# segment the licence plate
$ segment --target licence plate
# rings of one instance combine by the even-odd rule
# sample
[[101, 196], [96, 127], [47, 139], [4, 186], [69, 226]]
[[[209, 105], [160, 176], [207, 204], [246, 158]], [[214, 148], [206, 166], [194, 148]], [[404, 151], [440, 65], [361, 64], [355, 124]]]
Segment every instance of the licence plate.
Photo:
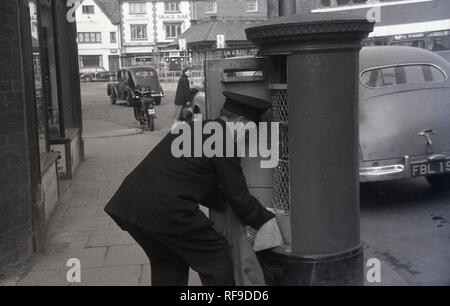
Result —
[[448, 173], [450, 172], [450, 159], [446, 160], [437, 161], [429, 162], [422, 162], [411, 164], [411, 173], [412, 177], [426, 176], [430, 175]]
[[155, 115], [156, 113], [155, 109], [148, 109], [148, 114], [151, 115]]

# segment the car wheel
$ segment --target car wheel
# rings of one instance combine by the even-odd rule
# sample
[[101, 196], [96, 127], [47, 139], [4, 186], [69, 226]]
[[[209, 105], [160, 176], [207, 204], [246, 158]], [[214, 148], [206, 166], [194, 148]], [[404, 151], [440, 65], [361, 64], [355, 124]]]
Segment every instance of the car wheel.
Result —
[[450, 189], [450, 174], [438, 174], [440, 175], [427, 176], [426, 178], [427, 180], [433, 188], [440, 189], [440, 190], [445, 189]]
[[89, 76], [85, 78], [85, 82], [92, 82], [93, 81], [92, 77]]
[[110, 96], [110, 100], [113, 105], [115, 105], [117, 101], [117, 100], [114, 96]]
[[156, 97], [155, 100], [155, 105], [160, 105], [161, 103], [161, 99], [162, 101], [161, 97]]

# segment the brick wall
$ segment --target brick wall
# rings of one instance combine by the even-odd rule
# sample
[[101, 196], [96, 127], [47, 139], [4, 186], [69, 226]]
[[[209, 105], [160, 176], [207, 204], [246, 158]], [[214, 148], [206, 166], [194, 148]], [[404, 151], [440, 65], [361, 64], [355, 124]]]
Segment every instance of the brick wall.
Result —
[[18, 0], [0, 1], [0, 65], [1, 69], [0, 78], [0, 271], [9, 264], [16, 263], [28, 258], [32, 251], [32, 234], [29, 162], [27, 150], [27, 133], [25, 115], [25, 101], [23, 87], [22, 66], [21, 62], [22, 58], [18, 20]]

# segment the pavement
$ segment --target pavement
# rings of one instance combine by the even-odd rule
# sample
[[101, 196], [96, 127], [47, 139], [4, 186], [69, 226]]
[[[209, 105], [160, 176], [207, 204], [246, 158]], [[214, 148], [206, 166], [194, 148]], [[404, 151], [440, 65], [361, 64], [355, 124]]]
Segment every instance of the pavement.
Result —
[[[62, 183], [67, 185], [61, 197], [59, 206], [55, 212], [48, 230], [48, 238], [45, 252], [34, 256], [31, 262], [29, 273], [16, 283], [20, 286], [35, 285], [68, 286], [73, 285], [94, 286], [123, 286], [149, 286], [151, 281], [149, 261], [142, 250], [127, 233], [121, 230], [103, 210], [106, 204], [125, 177], [165, 135], [166, 131], [115, 137], [85, 138], [86, 159], [81, 165], [72, 181]], [[69, 258], [76, 258], [80, 260], [81, 266], [81, 283], [68, 283], [66, 276], [69, 269], [66, 265]], [[198, 275], [191, 271], [190, 276], [190, 285], [201, 285]]]

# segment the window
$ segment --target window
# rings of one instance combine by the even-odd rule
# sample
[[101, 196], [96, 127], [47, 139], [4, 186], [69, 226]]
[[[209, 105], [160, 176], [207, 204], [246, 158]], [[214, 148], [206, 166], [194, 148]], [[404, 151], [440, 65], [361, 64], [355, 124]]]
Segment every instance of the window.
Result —
[[103, 62], [102, 55], [81, 55], [79, 60], [80, 68], [87, 67], [103, 67]]
[[247, 12], [258, 12], [258, 0], [247, 0]]
[[134, 40], [143, 40], [147, 39], [147, 25], [131, 25], [131, 39]]
[[101, 32], [81, 32], [79, 33], [78, 34], [78, 42], [81, 43], [102, 43]]
[[175, 1], [170, 1], [172, 2], [166, 2], [165, 5], [165, 12], [168, 13], [179, 12], [179, 3]]
[[217, 13], [217, 3], [216, 1], [212, 1], [210, 0], [206, 2], [206, 13]]
[[316, 4], [315, 6], [319, 8], [325, 8], [341, 6], [355, 5], [360, 4], [364, 4], [368, 2], [368, 0], [315, 0]]
[[110, 42], [112, 43], [116, 43], [117, 41], [116, 36], [116, 32], [110, 32]]
[[166, 37], [167, 38], [174, 38], [179, 37], [177, 36], [181, 34], [181, 23], [167, 23], [166, 25], [165, 23]]
[[94, 8], [94, 6], [92, 5], [85, 5], [83, 6], [82, 7], [82, 13], [85, 14], [93, 14], [95, 13]]
[[384, 87], [410, 83], [442, 82], [446, 80], [447, 78], [442, 69], [430, 64], [412, 64], [408, 65], [402, 65], [378, 68], [367, 70], [361, 74], [361, 81], [367, 86], [376, 88], [380, 88]]
[[129, 3], [129, 13], [132, 14], [146, 14], [146, 3], [144, 2], [136, 2], [134, 3]]

